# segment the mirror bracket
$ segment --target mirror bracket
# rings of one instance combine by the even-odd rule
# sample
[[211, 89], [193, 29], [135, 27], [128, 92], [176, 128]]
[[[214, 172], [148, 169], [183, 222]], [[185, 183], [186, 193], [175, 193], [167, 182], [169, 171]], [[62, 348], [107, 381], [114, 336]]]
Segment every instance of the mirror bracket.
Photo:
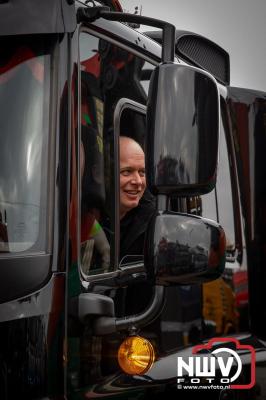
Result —
[[142, 327], [150, 323], [159, 316], [163, 309], [165, 302], [165, 287], [157, 285], [154, 288], [153, 296], [149, 305], [144, 311], [138, 314], [119, 318], [114, 317], [114, 304], [112, 299], [106, 296], [98, 295], [91, 293], [84, 293], [79, 296], [78, 313], [79, 318], [83, 324], [93, 315], [93, 334], [97, 336], [102, 336], [122, 331], [136, 332], [138, 330]]
[[114, 304], [113, 300], [109, 297], [100, 294], [92, 293], [81, 293], [78, 298], [78, 315], [81, 322], [85, 321], [89, 315], [98, 316], [103, 316], [114, 317]]
[[141, 24], [158, 28], [162, 29], [163, 33], [162, 44], [162, 62], [166, 63], [169, 62], [174, 62], [175, 54], [175, 40], [176, 30], [175, 26], [168, 22], [153, 18], [142, 16], [140, 15], [121, 12], [111, 12], [108, 7], [99, 7], [88, 7], [86, 8], [82, 7], [78, 8], [77, 13], [77, 22], [92, 22], [100, 18], [103, 18], [107, 20], [123, 22], [128, 23]]

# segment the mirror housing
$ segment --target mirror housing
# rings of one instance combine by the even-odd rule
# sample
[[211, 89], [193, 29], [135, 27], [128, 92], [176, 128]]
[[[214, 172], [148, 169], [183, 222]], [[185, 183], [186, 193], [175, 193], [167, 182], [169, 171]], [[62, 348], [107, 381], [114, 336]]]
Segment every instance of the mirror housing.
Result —
[[183, 196], [194, 196], [209, 192], [215, 187], [218, 152], [218, 146], [220, 111], [218, 89], [215, 79], [208, 73], [195, 67], [171, 63], [162, 63], [153, 70], [150, 84], [147, 107], [147, 138], [146, 155], [147, 183], [150, 190], [153, 194], [173, 194]]
[[151, 221], [147, 232], [144, 259], [145, 266], [148, 274], [148, 278], [153, 280], [158, 285], [169, 285], [202, 283], [216, 279], [223, 273], [225, 263], [226, 238], [222, 227], [213, 221], [198, 216], [171, 212], [162, 212], [158, 211]]

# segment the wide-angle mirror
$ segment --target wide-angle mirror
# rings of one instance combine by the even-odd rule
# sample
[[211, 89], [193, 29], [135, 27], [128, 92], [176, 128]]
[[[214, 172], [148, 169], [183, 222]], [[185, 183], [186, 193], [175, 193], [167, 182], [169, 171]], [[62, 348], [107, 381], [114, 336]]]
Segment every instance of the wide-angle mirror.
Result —
[[221, 226], [213, 221], [193, 215], [170, 212], [159, 212], [154, 217], [150, 224], [146, 237], [145, 256], [145, 267], [150, 278], [160, 285], [185, 284], [201, 283], [218, 278], [224, 270], [226, 241], [224, 232]]

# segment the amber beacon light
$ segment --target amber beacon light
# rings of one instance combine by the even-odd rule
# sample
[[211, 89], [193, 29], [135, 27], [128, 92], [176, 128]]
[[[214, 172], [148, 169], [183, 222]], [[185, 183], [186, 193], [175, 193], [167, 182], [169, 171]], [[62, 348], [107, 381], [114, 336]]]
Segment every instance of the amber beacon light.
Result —
[[152, 366], [154, 362], [155, 356], [155, 352], [153, 347], [151, 343], [146, 339], [139, 336], [130, 336], [123, 341], [119, 348], [118, 353], [118, 361], [120, 366], [122, 370], [128, 374], [133, 375], [141, 375], [146, 373]]

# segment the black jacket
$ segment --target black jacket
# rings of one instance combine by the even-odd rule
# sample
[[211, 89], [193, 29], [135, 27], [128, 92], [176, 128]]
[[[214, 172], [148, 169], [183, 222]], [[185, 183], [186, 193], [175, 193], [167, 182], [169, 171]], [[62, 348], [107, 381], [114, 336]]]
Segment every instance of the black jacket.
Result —
[[[123, 264], [135, 260], [143, 260], [143, 255], [145, 235], [149, 222], [156, 210], [154, 197], [146, 190], [137, 207], [128, 212], [120, 222], [120, 260]], [[126, 289], [118, 289], [115, 301], [116, 312], [119, 316], [139, 313], [145, 309], [150, 301], [152, 293], [152, 287], [151, 283], [146, 281], [146, 282], [129, 285]], [[137, 257], [129, 257], [131, 256], [139, 256]]]
[[120, 222], [120, 262], [126, 256], [135, 255], [139, 255], [143, 256], [143, 252], [145, 235], [149, 222], [152, 216], [155, 212], [155, 201], [153, 196], [146, 190], [137, 207], [128, 212], [122, 219]]

